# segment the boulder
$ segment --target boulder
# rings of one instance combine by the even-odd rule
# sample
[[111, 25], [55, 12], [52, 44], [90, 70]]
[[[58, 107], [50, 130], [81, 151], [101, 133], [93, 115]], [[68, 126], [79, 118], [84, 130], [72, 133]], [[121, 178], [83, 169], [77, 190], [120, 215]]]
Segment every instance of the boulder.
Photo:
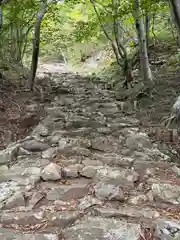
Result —
[[60, 180], [62, 177], [61, 171], [61, 167], [58, 165], [54, 163], [51, 163], [47, 165], [41, 172], [41, 178], [46, 181], [51, 180], [55, 181], [56, 180]]
[[25, 141], [25, 142], [21, 144], [21, 147], [25, 149], [26, 150], [30, 151], [31, 152], [40, 152], [45, 150], [51, 147], [46, 143], [43, 143], [33, 139], [34, 140]]

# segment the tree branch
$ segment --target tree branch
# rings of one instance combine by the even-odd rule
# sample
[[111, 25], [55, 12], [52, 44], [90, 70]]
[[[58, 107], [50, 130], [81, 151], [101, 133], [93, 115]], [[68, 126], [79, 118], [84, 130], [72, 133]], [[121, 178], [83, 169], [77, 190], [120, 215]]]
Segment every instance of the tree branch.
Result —
[[94, 10], [96, 14], [102, 30], [104, 33], [106, 37], [111, 43], [112, 47], [116, 57], [117, 63], [121, 66], [123, 66], [121, 62], [120, 61], [119, 56], [119, 52], [118, 54], [117, 48], [113, 41], [107, 32], [103, 24], [102, 24], [100, 16], [96, 8], [95, 4], [93, 0], [90, 0], [91, 4], [92, 3]]

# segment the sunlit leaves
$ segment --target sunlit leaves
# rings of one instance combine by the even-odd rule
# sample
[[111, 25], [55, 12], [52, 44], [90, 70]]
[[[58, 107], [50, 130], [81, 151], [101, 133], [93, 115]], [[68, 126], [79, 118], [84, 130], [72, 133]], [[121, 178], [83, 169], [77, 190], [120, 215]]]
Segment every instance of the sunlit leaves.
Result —
[[[90, 0], [64, 0], [65, 3], [57, 4], [55, 0], [49, 0], [48, 9], [41, 26], [41, 46], [44, 50], [48, 47], [48, 51], [57, 52], [60, 47], [67, 51], [78, 43], [88, 43], [101, 41], [103, 34], [96, 14]], [[133, 0], [116, 0], [116, 8], [114, 9], [112, 4], [112, 0], [93, 0], [95, 4], [102, 23], [111, 37], [114, 38], [112, 24], [115, 18], [122, 23], [122, 29], [125, 43], [133, 44], [132, 38], [135, 33], [134, 25], [133, 10], [134, 12]], [[12, 0], [3, 6], [4, 14], [4, 27], [5, 35], [8, 35], [11, 28], [22, 27], [26, 30], [29, 26], [33, 26], [38, 11], [40, 7], [40, 0], [26, 0], [20, 1], [16, 0]], [[141, 0], [141, 13], [144, 14], [148, 13], [151, 16], [157, 15], [160, 19], [162, 14], [169, 15], [169, 7], [167, 1], [155, 0]], [[29, 47], [31, 44], [31, 31], [30, 30], [28, 41]]]

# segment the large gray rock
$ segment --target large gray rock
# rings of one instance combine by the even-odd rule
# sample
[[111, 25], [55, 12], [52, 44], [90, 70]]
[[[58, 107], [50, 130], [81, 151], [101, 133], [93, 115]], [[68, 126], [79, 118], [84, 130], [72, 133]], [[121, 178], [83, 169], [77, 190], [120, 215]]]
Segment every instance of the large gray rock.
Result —
[[18, 155], [19, 148], [19, 144], [13, 144], [9, 145], [5, 150], [0, 151], [0, 165], [9, 164], [15, 161]]
[[89, 178], [93, 178], [95, 176], [97, 169], [97, 167], [95, 166], [84, 166], [86, 167], [82, 168], [80, 172], [81, 176], [82, 176]]
[[96, 106], [99, 107], [99, 111], [104, 114], [117, 114], [115, 113], [119, 112], [119, 110], [115, 102], [106, 102], [108, 103], [104, 103], [96, 104], [100, 106]]
[[25, 200], [23, 194], [24, 193], [18, 192], [16, 193], [6, 201], [3, 207], [3, 209], [9, 209], [18, 207], [23, 206], [25, 206]]
[[28, 211], [30, 212], [16, 212], [16, 214], [13, 213], [15, 212], [2, 212], [0, 215], [0, 221], [1, 223], [6, 225], [13, 224], [17, 224], [24, 225], [31, 224], [31, 225], [35, 224], [39, 224], [39, 222], [44, 218], [44, 214], [41, 210], [41, 212], [34, 212]]
[[89, 189], [87, 183], [85, 184], [79, 184], [65, 185], [53, 187], [52, 188], [51, 190], [47, 190], [47, 199], [51, 201], [61, 200], [64, 201], [70, 201], [76, 199], [81, 198], [87, 195], [89, 191]]
[[45, 167], [41, 172], [41, 177], [42, 179], [47, 181], [50, 180], [60, 180], [62, 177], [61, 171], [61, 167], [58, 165], [54, 163], [51, 163]]
[[150, 149], [146, 148], [145, 151], [146, 155], [147, 153], [150, 158], [155, 160], [156, 161], [163, 161], [161, 160], [165, 161], [169, 161], [170, 160], [170, 156], [167, 155], [161, 152], [159, 149], [155, 148]]
[[155, 231], [154, 236], [158, 238], [159, 239], [175, 240], [179, 240], [180, 238], [180, 222], [179, 220], [171, 219], [157, 219], [155, 222]]
[[82, 164], [86, 166], [103, 166], [103, 165], [102, 161], [89, 159], [86, 159], [82, 161]]
[[92, 140], [91, 145], [92, 143], [92, 149], [93, 149], [105, 152], [117, 152], [119, 148], [119, 144], [118, 140], [112, 137], [113, 136], [110, 136], [106, 137], [96, 137]]
[[24, 168], [24, 169], [26, 168], [35, 167], [42, 168], [49, 164], [50, 163], [49, 159], [43, 159], [41, 156], [37, 155], [33, 155], [31, 154], [27, 156], [20, 156], [18, 157], [17, 162], [14, 166]]
[[144, 203], [148, 200], [149, 200], [148, 196], [147, 196], [143, 194], [140, 194], [136, 196], [132, 196], [128, 199], [128, 203], [132, 205], [140, 205]]
[[139, 175], [133, 170], [126, 169], [120, 168], [103, 167], [99, 167], [98, 169], [97, 167], [97, 172], [95, 176], [95, 179], [98, 181], [104, 181], [110, 184], [113, 184], [123, 186], [134, 186], [134, 182], [138, 180]]
[[90, 148], [91, 146], [91, 140], [87, 139], [89, 138], [81, 137], [77, 137], [79, 138], [75, 138], [73, 142], [74, 145], [77, 146], [84, 148]]
[[132, 135], [128, 137], [127, 136], [126, 142], [127, 143], [125, 143], [128, 148], [132, 150], [136, 150], [148, 148], [151, 149], [152, 147], [152, 145], [150, 141], [147, 136], [148, 135], [142, 134], [138, 134], [136, 135]]
[[40, 123], [40, 124], [36, 126], [36, 127], [33, 131], [31, 135], [31, 136], [36, 137], [36, 136], [47, 137], [49, 134], [48, 128], [44, 126], [44, 125]]
[[98, 161], [101, 161], [103, 164], [110, 165], [124, 166], [128, 166], [134, 162], [135, 158], [121, 155], [120, 154], [112, 153], [96, 153], [92, 156]]
[[156, 183], [152, 184], [152, 193], [153, 197], [157, 200], [161, 200], [161, 201], [173, 204], [180, 204], [180, 186], [172, 184], [164, 183]]
[[56, 155], [58, 151], [58, 148], [56, 147], [53, 147], [49, 148], [42, 152], [42, 158], [45, 159], [53, 159]]
[[89, 195], [90, 196], [85, 196], [85, 197], [79, 200], [79, 204], [78, 206], [79, 210], [84, 210], [92, 206], [102, 205], [102, 202], [98, 199]]
[[62, 134], [60, 132], [58, 135], [58, 132], [49, 137], [49, 140], [52, 144], [57, 145], [58, 145], [61, 138], [62, 138]]
[[128, 129], [133, 132], [135, 132], [139, 123], [139, 120], [135, 119], [137, 118], [127, 117], [122, 117], [122, 115], [118, 116], [120, 117], [115, 116], [117, 117], [113, 117], [115, 118], [111, 120], [111, 124], [114, 130], [115, 129], [123, 129], [124, 131], [124, 128]]
[[45, 150], [51, 147], [46, 143], [43, 143], [36, 140], [30, 140], [28, 141], [27, 141], [23, 143], [22, 143], [21, 147], [31, 152], [40, 152]]
[[19, 187], [17, 182], [9, 181], [5, 182], [0, 183], [0, 203], [1, 203], [9, 198], [17, 191], [19, 191], [20, 187]]
[[83, 167], [83, 165], [81, 164], [77, 164], [73, 165], [70, 165], [66, 167], [63, 168], [63, 173], [65, 177], [70, 178], [74, 178], [78, 177], [79, 170], [80, 171]]
[[59, 149], [61, 153], [65, 156], [70, 157], [71, 155], [71, 157], [75, 156], [90, 157], [92, 155], [90, 150], [85, 148], [80, 147], [76, 147], [68, 146], [62, 149]]
[[98, 240], [139, 240], [141, 231], [140, 225], [138, 224], [133, 224], [118, 220], [114, 219], [108, 219], [96, 217], [97, 218], [88, 217], [84, 217], [81, 221], [77, 222], [74, 226], [65, 230], [64, 231], [64, 236], [66, 240], [93, 240], [91, 239]]
[[5, 228], [1, 228], [0, 231], [0, 239], [5, 240], [59, 240], [59, 238], [57, 234], [51, 233], [21, 233], [17, 233], [17, 231]]
[[58, 212], [46, 212], [45, 217], [47, 220], [47, 222], [48, 226], [52, 226], [53, 227], [57, 226], [57, 227], [62, 229], [63, 228], [67, 227], [68, 225], [73, 224], [75, 220], [79, 217], [79, 213], [75, 211], [60, 211]]
[[97, 208], [95, 209], [96, 215], [100, 215], [102, 217], [127, 217], [140, 218], [155, 219], [159, 217], [160, 216], [159, 212], [156, 211], [149, 208], [137, 208], [129, 206], [121, 206], [117, 209], [111, 208]]
[[69, 128], [76, 128], [85, 127], [89, 127], [89, 126], [91, 119], [88, 117], [76, 115], [75, 114], [70, 116], [69, 117], [67, 124], [66, 122], [66, 127]]
[[101, 200], [122, 200], [120, 201], [124, 200], [124, 195], [122, 189], [118, 186], [111, 184], [107, 184], [102, 182], [97, 184], [94, 187], [96, 197]]
[[0, 175], [0, 182], [10, 181], [12, 180], [22, 186], [25, 186], [30, 184], [34, 185], [36, 183], [40, 180], [40, 175], [41, 169], [37, 167], [30, 167], [26, 168], [13, 165], [8, 171], [7, 171]]

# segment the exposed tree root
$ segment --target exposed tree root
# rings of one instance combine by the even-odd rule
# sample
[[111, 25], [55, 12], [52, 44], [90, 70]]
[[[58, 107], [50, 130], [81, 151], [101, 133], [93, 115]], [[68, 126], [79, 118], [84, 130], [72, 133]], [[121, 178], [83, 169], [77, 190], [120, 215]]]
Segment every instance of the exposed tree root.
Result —
[[171, 114], [171, 116], [164, 120], [165, 127], [169, 128], [169, 126], [172, 122], [172, 121], [176, 120], [176, 116], [173, 114]]

